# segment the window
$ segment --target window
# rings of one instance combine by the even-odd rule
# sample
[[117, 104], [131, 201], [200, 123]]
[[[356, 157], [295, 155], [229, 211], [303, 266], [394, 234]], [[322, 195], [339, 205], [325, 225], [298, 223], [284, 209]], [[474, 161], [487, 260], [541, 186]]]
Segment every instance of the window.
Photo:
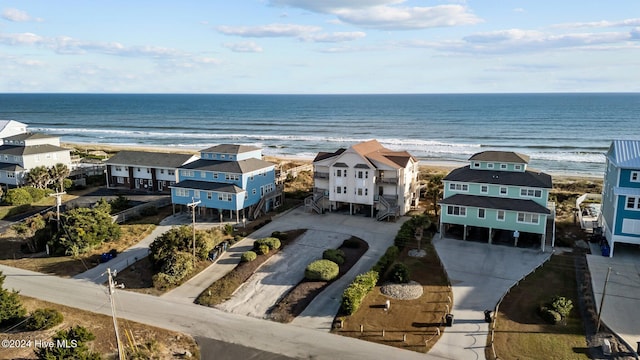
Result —
[[189, 196], [189, 192], [188, 189], [178, 188], [175, 191], [175, 195], [181, 197], [185, 197]]
[[206, 178], [206, 173], [205, 171], [201, 171], [200, 174], [201, 178]]
[[508, 193], [508, 188], [506, 187], [500, 187], [500, 195], [507, 195]]
[[627, 196], [625, 209], [630, 210], [640, 210], [640, 197]]
[[216, 172], [213, 173], [213, 178], [216, 179], [218, 179], [218, 173]]
[[633, 182], [640, 182], [640, 172], [636, 171], [632, 171], [630, 177], [630, 181]]
[[486, 193], [484, 194], [488, 193], [488, 185], [481, 185], [480, 190], [481, 193]]
[[505, 219], [505, 211], [503, 210], [498, 210], [497, 212], [496, 219], [499, 221], [504, 221]]
[[487, 163], [487, 167], [488, 169], [492, 169], [494, 168], [494, 164], [492, 163]]
[[231, 180], [235, 181], [239, 180], [239, 176], [238, 174], [226, 173], [225, 174], [225, 180]]
[[365, 173], [365, 179], [368, 179], [368, 171], [363, 172]]
[[522, 165], [516, 165], [514, 166], [515, 170], [521, 170], [522, 169]]
[[457, 191], [468, 191], [468, 184], [454, 183], [450, 183], [449, 186], [450, 190]]
[[7, 177], [10, 178], [15, 178], [15, 173], [13, 172], [7, 172]]
[[365, 196], [368, 196], [368, 188], [365, 188]]
[[485, 219], [485, 209], [483, 208], [479, 208], [478, 211], [478, 218], [481, 219]]
[[506, 170], [507, 168], [507, 164], [500, 164], [500, 168], [503, 170]]
[[345, 185], [343, 188], [343, 193], [346, 194], [347, 194], [347, 188]]
[[226, 155], [224, 154], [220, 154], [220, 158], [222, 159], [226, 159]]
[[532, 197], [539, 198], [542, 196], [542, 192], [540, 189], [522, 188], [520, 191], [520, 196], [523, 197]]
[[118, 184], [124, 184], [124, 178], [122, 177], [117, 177], [117, 179], [116, 180]]
[[338, 186], [337, 188], [336, 186], [336, 191], [339, 195], [341, 192], [342, 188]]
[[358, 196], [362, 196], [363, 194], [363, 189], [361, 188], [357, 188], [357, 194]]
[[222, 201], [226, 201], [231, 202], [232, 200], [232, 194], [226, 193], [218, 193], [218, 200]]
[[164, 169], [160, 169], [160, 174], [164, 174], [165, 170]]
[[210, 200], [213, 198], [212, 192], [207, 192], [207, 199]]
[[473, 165], [474, 168], [478, 168], [480, 167], [480, 163], [478, 162], [474, 162]]
[[256, 195], [256, 191], [257, 192], [255, 188], [253, 189], [252, 190], [252, 195]]
[[538, 214], [526, 213], [518, 212], [517, 222], [521, 223], [538, 224], [539, 222], [539, 216]]
[[347, 172], [346, 168], [343, 172], [343, 176], [346, 177], [347, 177]]
[[360, 180], [361, 178], [362, 180], [364, 172], [362, 171], [358, 171], [357, 176]]
[[336, 175], [337, 177], [341, 177], [342, 171], [341, 169], [337, 169], [336, 171]]
[[191, 170], [182, 170], [182, 175], [188, 177], [192, 177], [194, 176], [194, 172]]
[[458, 206], [454, 206], [448, 205], [447, 208], [447, 214], [450, 215], [455, 216], [459, 216], [463, 217], [466, 216], [466, 208], [464, 207]]

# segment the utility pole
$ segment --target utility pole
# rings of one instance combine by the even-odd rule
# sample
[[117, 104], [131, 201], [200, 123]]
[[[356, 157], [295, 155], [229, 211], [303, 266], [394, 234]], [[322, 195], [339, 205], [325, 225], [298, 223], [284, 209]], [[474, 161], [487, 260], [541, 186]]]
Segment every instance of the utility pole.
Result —
[[56, 206], [57, 220], [57, 224], [58, 232], [60, 229], [60, 207], [62, 203], [62, 196], [67, 193], [65, 191], [61, 191], [53, 194], [50, 194], [50, 196], [56, 197]]
[[117, 270], [112, 272], [109, 267], [106, 272], [108, 276], [108, 290], [111, 307], [113, 321], [115, 332], [117, 344], [118, 357], [120, 360], [124, 360], [125, 358], [124, 350], [122, 349], [120, 340], [117, 320], [115, 303], [113, 297], [116, 288], [124, 288], [124, 284], [118, 284], [112, 279], [115, 277]]
[[612, 267], [609, 267], [608, 270], [605, 282], [603, 287], [603, 291], [599, 308], [597, 322], [596, 333], [599, 332], [601, 320], [601, 315], [604, 301], [606, 292], [606, 288], [608, 283]]
[[196, 247], [196, 243], [195, 222], [195, 211], [196, 207], [202, 202], [200, 200], [196, 201], [192, 198], [192, 202], [187, 204], [187, 206], [191, 208], [192, 214], [192, 220], [193, 240], [193, 259], [192, 259], [194, 267], [195, 267], [196, 255], [196, 250], [195, 252]]

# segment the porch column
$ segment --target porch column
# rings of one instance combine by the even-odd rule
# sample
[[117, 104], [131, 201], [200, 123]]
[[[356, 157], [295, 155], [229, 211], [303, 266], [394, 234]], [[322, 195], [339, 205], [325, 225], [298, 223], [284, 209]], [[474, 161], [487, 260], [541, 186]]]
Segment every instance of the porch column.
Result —
[[349, 203], [349, 215], [353, 215], [352, 211], [353, 205], [352, 203]]
[[219, 214], [219, 220], [220, 218], [219, 222], [222, 223], [223, 221], [223, 214], [221, 209], [217, 209]]
[[374, 205], [371, 205], [371, 216], [373, 219], [374, 215]]
[[613, 258], [613, 253], [614, 249], [615, 241], [612, 240], [611, 243], [609, 254], [610, 259], [612, 256]]
[[541, 251], [544, 252], [545, 250], [545, 234], [541, 234]]
[[175, 217], [176, 212], [175, 211], [175, 203], [172, 203], [172, 213]]
[[489, 229], [488, 244], [492, 244], [492, 233], [493, 229], [490, 227]]
[[463, 225], [463, 240], [466, 240], [467, 234], [467, 225]]
[[444, 230], [444, 223], [441, 222], [440, 225], [439, 235], [440, 239], [442, 239]]
[[236, 222], [238, 223], [240, 222], [239, 217], [239, 210], [236, 210]]

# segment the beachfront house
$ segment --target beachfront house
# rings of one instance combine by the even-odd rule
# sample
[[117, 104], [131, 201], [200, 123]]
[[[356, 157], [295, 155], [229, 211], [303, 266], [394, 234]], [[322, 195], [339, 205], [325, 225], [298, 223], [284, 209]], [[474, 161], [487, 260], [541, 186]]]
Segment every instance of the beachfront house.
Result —
[[385, 148], [376, 139], [356, 144], [346, 149], [340, 149], [334, 152], [319, 152], [313, 161], [314, 181], [313, 195], [305, 199], [305, 205], [308, 209], [321, 213], [325, 211], [344, 211], [350, 214], [361, 214], [382, 220], [392, 217], [402, 216], [412, 208], [418, 206], [419, 196], [419, 191], [417, 179], [418, 171], [418, 162], [412, 155], [405, 151], [395, 151]]
[[615, 243], [640, 244], [640, 140], [614, 140], [606, 154], [606, 169], [604, 177], [600, 223], [603, 229], [603, 233], [609, 246], [609, 256], [613, 256]]
[[553, 209], [548, 200], [549, 192], [552, 186], [551, 176], [541, 172], [527, 170], [529, 157], [515, 152], [485, 151], [471, 156], [469, 160], [470, 164], [452, 171], [443, 178], [444, 191], [440, 214], [440, 236], [455, 237], [492, 243], [506, 243], [523, 246], [539, 246], [544, 251], [547, 238], [551, 237], [551, 246], [553, 246]]
[[0, 140], [11, 136], [27, 133], [27, 125], [23, 123], [13, 120], [0, 120]]
[[175, 212], [177, 204], [184, 211], [190, 206], [196, 206], [199, 215], [208, 216], [218, 216], [221, 222], [227, 210], [230, 218], [238, 222], [247, 218], [255, 218], [261, 214], [277, 207], [282, 203], [283, 198], [282, 187], [276, 186], [275, 173], [275, 164], [262, 160], [262, 150], [251, 146], [227, 144], [222, 144], [201, 151], [199, 159], [181, 166], [178, 170], [178, 182], [170, 187]]
[[105, 161], [106, 167], [106, 180], [108, 188], [121, 188], [133, 190], [145, 190], [150, 192], [169, 193], [170, 189], [169, 187], [177, 182], [177, 169], [181, 166], [190, 162], [197, 160], [197, 156], [188, 154], [183, 154], [160, 152], [123, 150]]
[[27, 173], [33, 168], [43, 166], [48, 168], [60, 163], [65, 165], [71, 170], [71, 163], [70, 150], [61, 147], [59, 137], [55, 136], [37, 133], [22, 133], [4, 138], [0, 147], [0, 183], [6, 187], [14, 187], [24, 185]]

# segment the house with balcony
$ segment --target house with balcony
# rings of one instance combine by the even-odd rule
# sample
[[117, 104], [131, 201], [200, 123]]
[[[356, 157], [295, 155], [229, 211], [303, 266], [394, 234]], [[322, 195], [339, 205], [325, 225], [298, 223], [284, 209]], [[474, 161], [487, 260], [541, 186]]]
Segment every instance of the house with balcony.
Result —
[[275, 164], [262, 159], [262, 150], [251, 146], [227, 144], [222, 144], [200, 151], [200, 159], [183, 165], [178, 168], [178, 182], [170, 187], [175, 213], [177, 205], [184, 211], [190, 206], [195, 206], [198, 213], [204, 216], [217, 216], [222, 220], [225, 214], [239, 222], [243, 219], [256, 217], [279, 206], [283, 200], [282, 186], [276, 185]]
[[418, 206], [419, 192], [417, 179], [418, 171], [418, 162], [412, 155], [405, 151], [396, 151], [385, 148], [376, 139], [356, 144], [346, 149], [340, 149], [334, 152], [320, 152], [313, 161], [314, 185], [313, 195], [305, 199], [305, 205], [308, 209], [321, 213], [328, 211], [346, 211], [350, 214], [361, 214], [383, 220], [392, 217], [402, 216], [412, 208]]
[[59, 137], [51, 135], [36, 133], [21, 133], [4, 138], [0, 147], [0, 183], [6, 187], [17, 187], [25, 184], [26, 176], [30, 170], [36, 167], [43, 166], [48, 168], [60, 163], [65, 165], [71, 170], [71, 163], [70, 150], [60, 146], [60, 142]]
[[170, 193], [169, 186], [174, 185], [177, 181], [177, 169], [181, 166], [193, 161], [197, 160], [197, 156], [188, 154], [183, 154], [160, 152], [123, 150], [105, 161], [106, 167], [106, 180], [108, 188], [121, 188], [125, 189], [164, 193]]
[[609, 248], [609, 257], [613, 256], [615, 243], [622, 243], [640, 245], [640, 140], [614, 140], [606, 154], [606, 168], [604, 178], [601, 209], [601, 216], [599, 222], [601, 226]]
[[544, 251], [547, 239], [551, 237], [551, 246], [553, 246], [553, 227], [554, 211], [553, 204], [548, 201], [549, 193], [552, 187], [552, 177], [542, 172], [528, 170], [529, 157], [515, 152], [486, 151], [475, 154], [469, 158], [470, 165], [453, 170], [443, 178], [444, 191], [443, 198], [440, 202], [440, 236], [457, 237], [467, 240], [485, 241], [490, 244], [503, 242], [519, 246], [538, 246]]

